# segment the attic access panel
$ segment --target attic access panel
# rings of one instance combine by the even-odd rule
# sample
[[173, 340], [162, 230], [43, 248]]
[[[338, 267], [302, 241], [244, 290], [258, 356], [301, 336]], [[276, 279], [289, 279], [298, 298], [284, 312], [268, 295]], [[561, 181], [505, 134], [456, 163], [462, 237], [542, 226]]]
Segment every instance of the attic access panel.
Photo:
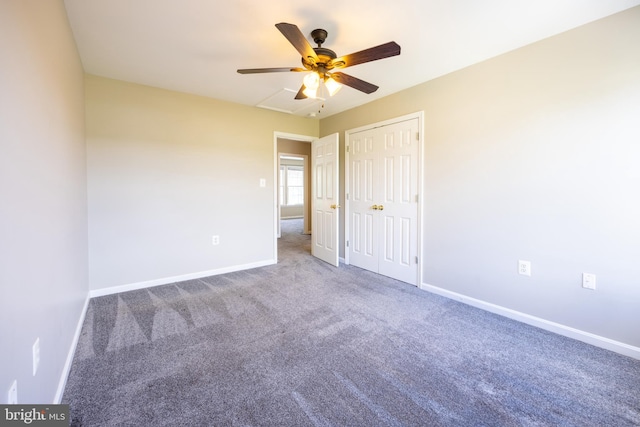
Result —
[[257, 107], [297, 115], [302, 116], [306, 116], [312, 113], [316, 113], [320, 109], [325, 99], [319, 98], [294, 99], [294, 98], [298, 90], [284, 88], [265, 99], [256, 105]]

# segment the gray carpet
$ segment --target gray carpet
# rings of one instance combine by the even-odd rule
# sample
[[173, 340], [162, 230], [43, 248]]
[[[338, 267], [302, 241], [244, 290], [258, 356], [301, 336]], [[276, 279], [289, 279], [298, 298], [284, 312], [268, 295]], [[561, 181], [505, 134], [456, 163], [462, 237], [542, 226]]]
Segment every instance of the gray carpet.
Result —
[[346, 265], [336, 269], [310, 256], [310, 237], [302, 234], [301, 220], [285, 221], [277, 265], [91, 299], [63, 399], [71, 408], [72, 425], [97, 426], [594, 426], [640, 426], [640, 362], [422, 291], [414, 287]]

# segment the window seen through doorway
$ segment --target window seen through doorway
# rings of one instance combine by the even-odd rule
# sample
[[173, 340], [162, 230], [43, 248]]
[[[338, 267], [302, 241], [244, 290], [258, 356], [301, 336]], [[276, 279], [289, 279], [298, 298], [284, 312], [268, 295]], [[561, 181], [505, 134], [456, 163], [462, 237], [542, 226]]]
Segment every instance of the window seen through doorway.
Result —
[[300, 165], [287, 165], [280, 165], [280, 205], [285, 206], [303, 205], [304, 201], [304, 168]]

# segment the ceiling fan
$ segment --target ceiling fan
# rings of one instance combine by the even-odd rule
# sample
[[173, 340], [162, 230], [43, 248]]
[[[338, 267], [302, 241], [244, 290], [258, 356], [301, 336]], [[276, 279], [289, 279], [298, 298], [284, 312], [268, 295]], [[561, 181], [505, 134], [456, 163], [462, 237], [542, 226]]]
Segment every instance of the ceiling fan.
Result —
[[375, 92], [378, 86], [341, 72], [332, 70], [344, 68], [393, 56], [400, 55], [400, 46], [393, 41], [377, 46], [340, 57], [333, 51], [322, 46], [327, 37], [327, 31], [323, 29], [316, 29], [311, 32], [311, 36], [318, 47], [313, 48], [296, 25], [287, 23], [277, 23], [277, 28], [302, 56], [302, 67], [259, 68], [255, 69], [238, 69], [237, 72], [241, 74], [269, 73], [274, 72], [312, 72], [305, 76], [302, 86], [296, 95], [295, 99], [315, 98], [320, 81], [324, 83], [330, 95], [335, 94], [343, 84], [368, 94]]

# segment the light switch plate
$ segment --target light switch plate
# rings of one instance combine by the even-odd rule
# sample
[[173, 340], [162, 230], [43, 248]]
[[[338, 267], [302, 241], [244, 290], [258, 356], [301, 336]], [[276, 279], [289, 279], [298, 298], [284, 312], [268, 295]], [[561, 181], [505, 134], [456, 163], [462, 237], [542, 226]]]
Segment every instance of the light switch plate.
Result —
[[587, 273], [583, 273], [582, 282], [582, 287], [587, 289], [594, 290], [596, 289], [596, 276], [595, 274]]

